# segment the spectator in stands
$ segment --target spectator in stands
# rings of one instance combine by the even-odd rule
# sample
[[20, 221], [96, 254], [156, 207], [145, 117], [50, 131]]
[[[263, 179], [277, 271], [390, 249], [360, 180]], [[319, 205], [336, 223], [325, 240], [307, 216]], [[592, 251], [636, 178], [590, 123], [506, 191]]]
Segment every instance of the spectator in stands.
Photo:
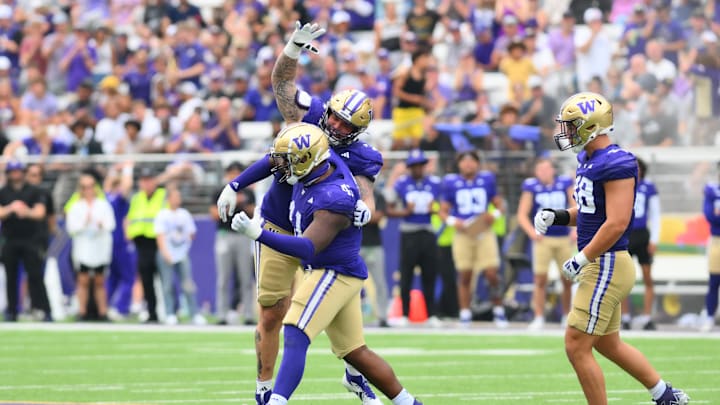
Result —
[[49, 136], [47, 126], [41, 124], [37, 115], [33, 114], [33, 121], [31, 121], [31, 127], [32, 135], [20, 140], [9, 143], [3, 152], [3, 156], [7, 158], [11, 158], [15, 156], [19, 153], [23, 154], [47, 156], [49, 155], [64, 154], [68, 152], [69, 146], [62, 142], [54, 139]]
[[257, 84], [249, 89], [245, 98], [247, 109], [247, 117], [252, 120], [257, 121], [268, 121], [270, 117], [279, 111], [273, 93], [271, 82], [271, 68], [266, 66], [261, 66], [257, 71]]
[[177, 24], [187, 20], [191, 20], [201, 26], [205, 26], [204, 20], [202, 18], [199, 8], [194, 5], [190, 4], [188, 0], [179, 0], [176, 6], [170, 6], [170, 11], [167, 16], [172, 24]]
[[156, 1], [152, 1], [144, 2], [144, 8], [141, 19], [143, 26], [146, 26], [154, 36], [159, 36], [164, 33], [166, 28], [170, 23], [168, 16], [172, 11], [171, 9], [171, 5], [164, 0], [158, 0]]
[[705, 34], [706, 33], [714, 35], [708, 28], [707, 20], [702, 9], [698, 8], [693, 13], [689, 23], [689, 27], [685, 32], [687, 40], [687, 46], [684, 53], [685, 57], [681, 57], [678, 66], [679, 70], [685, 71], [694, 64], [698, 53], [704, 52], [708, 42], [703, 38], [712, 38]]
[[520, 113], [518, 108], [511, 104], [505, 104], [500, 110], [498, 114], [498, 119], [492, 124], [493, 136], [488, 138], [492, 142], [491, 146], [493, 150], [509, 150], [511, 151], [524, 149], [525, 146], [523, 142], [517, 141], [510, 137], [510, 128], [515, 125], [519, 124]]
[[80, 119], [75, 121], [71, 124], [70, 129], [74, 136], [73, 141], [69, 147], [69, 153], [83, 156], [88, 155], [95, 155], [103, 153], [102, 144], [95, 139], [95, 133], [84, 119]]
[[657, 94], [649, 94], [647, 97], [647, 109], [639, 116], [638, 123], [638, 131], [640, 135], [640, 144], [637, 146], [670, 146], [677, 143], [677, 129], [678, 127], [677, 116], [664, 111], [662, 107], [662, 101]]
[[686, 43], [685, 34], [681, 24], [671, 18], [671, 12], [672, 0], [658, 0], [655, 4], [655, 10], [649, 14], [648, 22], [652, 27], [652, 31], [651, 38], [659, 40], [663, 45], [664, 57], [677, 66], [679, 61], [679, 52], [685, 49]]
[[[96, 179], [92, 174], [83, 173], [78, 180], [79, 198], [69, 209], [66, 214], [66, 225], [68, 233], [72, 239], [72, 261], [77, 272], [76, 291], [79, 306], [78, 313], [78, 320], [88, 320], [87, 316], [89, 289], [93, 288], [93, 295], [97, 307], [99, 319], [107, 322], [107, 296], [105, 286], [105, 274], [111, 261], [113, 245], [112, 234], [116, 226], [112, 208], [105, 198], [98, 198]], [[92, 277], [92, 286], [89, 282]]]
[[[398, 6], [401, 1], [395, 0], [383, 0], [383, 17], [376, 19], [374, 28], [375, 46], [376, 50], [384, 49], [387, 54], [385, 57], [392, 59], [394, 65], [399, 63], [402, 55], [401, 48], [401, 36], [405, 29], [405, 24], [398, 12]], [[378, 52], [378, 57], [381, 58], [379, 50]]]
[[426, 80], [426, 70], [431, 62], [430, 54], [424, 50], [413, 52], [411, 67], [399, 73], [393, 81], [393, 94], [397, 99], [397, 103], [392, 112], [392, 118], [394, 126], [393, 137], [393, 149], [409, 149], [417, 147], [422, 136], [422, 123], [425, 116], [425, 110], [433, 107], [425, 96]]
[[99, 26], [94, 27], [91, 42], [95, 48], [97, 57], [96, 63], [92, 69], [93, 83], [99, 83], [104, 77], [113, 73], [113, 62], [115, 59], [113, 54], [114, 50], [111, 41], [112, 30], [111, 27], [102, 21]]
[[379, 70], [375, 77], [375, 81], [377, 84], [378, 91], [383, 95], [385, 101], [381, 109], [375, 108], [373, 110], [376, 117], [380, 119], [389, 119], [392, 117], [393, 99], [393, 81], [391, 77], [392, 75], [393, 66], [390, 59], [390, 52], [381, 47], [377, 52]]
[[42, 16], [36, 15], [31, 15], [25, 24], [23, 38], [20, 45], [19, 59], [20, 67], [24, 68], [28, 66], [33, 65], [39, 69], [43, 75], [46, 73], [47, 65], [47, 60], [41, 51], [43, 36], [47, 27], [46, 22]]
[[160, 210], [154, 220], [154, 230], [157, 236], [157, 245], [158, 249], [157, 262], [162, 280], [164, 294], [166, 314], [165, 324], [174, 325], [178, 323], [176, 306], [175, 277], [178, 276], [178, 283], [188, 305], [188, 310], [194, 324], [199, 325], [206, 325], [206, 319], [198, 311], [196, 300], [196, 286], [193, 280], [192, 271], [189, 256], [190, 249], [197, 230], [195, 223], [190, 213], [182, 207], [182, 197], [180, 191], [172, 186], [167, 193], [167, 207]]
[[458, 111], [463, 117], [471, 115], [476, 112], [476, 101], [483, 90], [484, 82], [484, 76], [482, 68], [478, 67], [473, 54], [469, 48], [463, 51], [459, 64], [451, 67], [454, 72], [453, 89], [454, 93], [453, 102], [462, 105], [457, 105]]
[[92, 77], [92, 71], [97, 61], [96, 49], [90, 42], [90, 35], [87, 27], [77, 24], [74, 28], [73, 42], [72, 46], [68, 47], [60, 62], [60, 70], [65, 72], [67, 87], [68, 91], [74, 92], [85, 79]]
[[540, 33], [533, 28], [526, 28], [523, 43], [526, 47], [528, 56], [530, 57], [536, 72], [543, 80], [547, 80], [557, 65], [552, 52], [546, 42], [540, 41], [538, 37]]
[[[240, 234], [231, 230], [230, 222], [222, 222], [219, 217], [216, 202], [222, 190], [220, 189], [213, 196], [210, 208], [210, 215], [215, 220], [217, 227], [215, 240], [216, 286], [216, 315], [219, 324], [224, 325], [232, 322], [228, 312], [231, 299], [229, 290], [233, 273], [235, 277], [235, 283], [241, 285], [235, 289], [239, 292], [244, 321], [246, 325], [255, 324], [256, 320], [255, 309], [256, 305], [255, 296], [256, 283], [254, 279], [253, 256], [250, 242]], [[253, 191], [248, 189], [244, 189], [237, 193], [237, 199], [236, 212], [245, 212], [248, 216], [255, 210], [255, 195]], [[224, 176], [226, 183], [236, 178], [245, 169], [239, 162], [233, 162], [225, 168]], [[233, 312], [237, 308], [232, 308]]]
[[342, 62], [340, 71], [342, 72], [339, 76], [334, 87], [334, 94], [344, 90], [357, 89], [362, 87], [362, 80], [361, 82], [357, 56], [351, 52], [342, 55]]
[[4, 242], [0, 256], [6, 272], [6, 279], [7, 308], [5, 316], [6, 321], [17, 321], [18, 313], [18, 284], [19, 266], [21, 261], [27, 275], [33, 309], [43, 312], [38, 314], [40, 319], [51, 321], [51, 313], [43, 279], [44, 259], [41, 253], [47, 247], [41, 237], [41, 230], [46, 217], [46, 208], [42, 193], [35, 187], [27, 183], [25, 179], [25, 166], [17, 161], [11, 161], [5, 165], [7, 183], [0, 191], [0, 219], [2, 223], [1, 231]]
[[557, 79], [552, 88], [557, 97], [563, 98], [567, 95], [574, 93], [575, 88], [574, 83], [576, 57], [575, 46], [575, 20], [572, 12], [567, 11], [562, 14], [562, 19], [559, 26], [550, 31], [548, 37], [548, 45], [553, 54], [555, 60], [557, 64]]
[[637, 54], [641, 54], [645, 52], [647, 39], [651, 36], [653, 27], [647, 20], [647, 10], [644, 4], [640, 3], [634, 5], [631, 16], [625, 25], [623, 33], [620, 39], [620, 46], [627, 48], [627, 57], [628, 59]]
[[97, 102], [93, 98], [93, 85], [91, 79], [88, 79], [79, 85], [74, 95], [73, 100], [70, 104], [67, 109], [76, 116], [74, 118], [80, 118], [81, 116], [88, 120], [88, 123], [94, 124], [96, 121], [99, 114], [99, 108]]
[[400, 326], [407, 326], [410, 306], [410, 294], [415, 276], [414, 268], [418, 265], [421, 271], [422, 291], [425, 298], [426, 309], [430, 326], [437, 327], [441, 325], [435, 314], [435, 287], [437, 275], [437, 240], [431, 224], [431, 210], [434, 204], [440, 200], [441, 186], [440, 179], [435, 176], [426, 175], [425, 171], [428, 160], [422, 152], [418, 149], [410, 151], [405, 163], [408, 169], [407, 175], [399, 177], [395, 183], [386, 185], [387, 207], [388, 216], [401, 218], [400, 230], [401, 234], [401, 247], [400, 282], [402, 305], [402, 316]]
[[527, 52], [527, 48], [523, 42], [512, 42], [508, 47], [507, 55], [501, 58], [499, 67], [499, 71], [507, 76], [511, 92], [510, 99], [513, 100], [513, 91], [515, 87], [519, 87], [519, 97], [515, 98], [515, 102], [521, 102], [528, 96], [527, 85], [527, 79], [532, 75], [537, 73], [532, 61]]
[[107, 278], [107, 290], [109, 310], [108, 315], [111, 320], [121, 320], [129, 315], [132, 292], [137, 270], [135, 248], [126, 238], [124, 227], [120, 226], [127, 216], [130, 204], [129, 200], [133, 185], [133, 163], [129, 161], [113, 165], [104, 180], [103, 189], [108, 202], [112, 208], [116, 226], [112, 233], [113, 246], [112, 257]]
[[589, 8], [584, 13], [584, 20], [590, 30], [576, 33], [574, 38], [575, 42], [576, 56], [576, 70], [577, 82], [579, 89], [583, 91], [587, 89], [588, 84], [593, 76], [605, 77], [610, 66], [612, 55], [612, 45], [609, 36], [604, 30], [602, 18], [602, 12], [597, 8]]
[[181, 153], [187, 153], [210, 152], [213, 150], [213, 141], [208, 137], [210, 134], [205, 132], [203, 126], [200, 113], [196, 112], [187, 119], [184, 130], [179, 134], [171, 137], [166, 147], [165, 152], [170, 154]]
[[149, 152], [151, 150], [152, 144], [151, 146], [152, 139], [145, 139], [140, 136], [141, 127], [141, 123], [134, 119], [128, 119], [123, 124], [125, 134], [120, 143], [118, 150], [126, 154], [133, 154]]
[[[376, 77], [365, 67], [360, 67], [358, 70], [361, 85], [359, 89], [372, 99], [373, 113], [375, 118], [381, 115], [379, 114], [375, 115], [375, 111], [383, 111], [387, 102], [386, 97], [376, 81]], [[327, 95], [323, 100], [329, 99], [330, 95]], [[315, 92], [311, 92], [311, 94], [319, 94]]]
[[512, 14], [508, 14], [506, 15], [496, 16], [496, 21], [501, 25], [501, 29], [499, 35], [495, 41], [495, 44], [491, 62], [492, 66], [499, 66], [500, 61], [508, 54], [510, 45], [515, 42], [520, 42], [522, 39], [522, 33], [520, 29], [518, 18]]
[[192, 83], [197, 87], [200, 87], [200, 77], [205, 68], [204, 59], [206, 49], [199, 43], [197, 34], [197, 22], [193, 20], [187, 20], [178, 23], [177, 43], [173, 50], [177, 66], [176, 70], [169, 72], [169, 79], [171, 83], [178, 83], [182, 81], [188, 81]]
[[143, 167], [140, 172], [139, 179], [139, 191], [132, 196], [126, 219], [126, 236], [128, 240], [132, 240], [137, 250], [137, 259], [138, 271], [141, 277], [148, 315], [147, 322], [158, 322], [156, 308], [156, 298], [154, 286], [154, 278], [158, 271], [157, 264], [158, 249], [155, 229], [153, 223], [158, 214], [166, 205], [166, 190], [158, 185], [154, 171], [149, 167]]
[[66, 90], [66, 77], [60, 67], [62, 59], [65, 53], [67, 48], [73, 45], [73, 38], [67, 15], [63, 12], [58, 12], [52, 17], [53, 31], [43, 39], [42, 48], [43, 57], [47, 60], [47, 77], [53, 78], [48, 84], [49, 90], [56, 95], [62, 95]]
[[494, 54], [495, 44], [492, 32], [490, 26], [481, 25], [475, 29], [476, 43], [473, 51], [476, 61], [480, 67], [486, 70], [495, 70], [496, 66], [492, 58], [493, 54]]
[[134, 100], [143, 100], [149, 106], [152, 102], [151, 97], [152, 79], [155, 74], [154, 70], [149, 59], [149, 49], [145, 46], [141, 46], [133, 53], [132, 57], [134, 62], [123, 77], [123, 82], [127, 83], [129, 92]]
[[12, 88], [12, 85], [9, 79], [0, 79], [0, 128], [4, 129], [9, 126], [16, 125], [21, 114], [20, 100], [16, 96]]
[[444, 64], [448, 69], [443, 72], [452, 74], [453, 69], [461, 64], [461, 60], [465, 55], [469, 55], [473, 56], [474, 39], [464, 32], [466, 28], [464, 24], [459, 21], [451, 20], [443, 27], [448, 33], [442, 37], [441, 42], [447, 49], [446, 55], [443, 59]]
[[524, 102], [519, 112], [520, 116], [519, 121], [520, 124], [540, 127], [542, 135], [541, 144], [541, 149], [551, 149], [555, 144], [554, 140], [555, 122], [553, 113], [558, 110], [557, 101], [552, 97], [548, 95], [544, 92], [542, 79], [538, 76], [531, 76], [528, 80], [528, 85], [531, 94], [529, 99]]
[[52, 93], [48, 92], [45, 80], [41, 79], [37, 79], [29, 83], [29, 90], [23, 94], [21, 101], [21, 108], [25, 117], [22, 121], [29, 123], [28, 113], [35, 112], [40, 113], [43, 118], [49, 117], [53, 115], [57, 112], [57, 99]]
[[206, 135], [212, 142], [212, 151], [227, 151], [240, 149], [242, 145], [240, 137], [237, 131], [239, 121], [235, 119], [232, 105], [230, 99], [226, 97], [220, 97], [217, 101], [213, 112], [210, 119], [206, 125], [207, 130]]
[[103, 153], [108, 154], [125, 153], [121, 148], [126, 141], [126, 134], [123, 126], [124, 118], [120, 116], [120, 111], [117, 101], [117, 97], [105, 103], [104, 110], [104, 117], [97, 124], [95, 132], [95, 139], [102, 144]]
[[674, 80], [677, 75], [677, 69], [675, 64], [669, 60], [663, 57], [663, 46], [658, 40], [651, 40], [647, 42], [645, 53], [647, 58], [646, 65], [647, 71], [655, 76], [658, 81], [666, 80]]
[[419, 45], [424, 46], [433, 45], [432, 36], [436, 25], [440, 20], [440, 16], [433, 9], [429, 9], [425, 1], [419, 0], [412, 0], [412, 7], [406, 18], [406, 27], [408, 31], [413, 33]]

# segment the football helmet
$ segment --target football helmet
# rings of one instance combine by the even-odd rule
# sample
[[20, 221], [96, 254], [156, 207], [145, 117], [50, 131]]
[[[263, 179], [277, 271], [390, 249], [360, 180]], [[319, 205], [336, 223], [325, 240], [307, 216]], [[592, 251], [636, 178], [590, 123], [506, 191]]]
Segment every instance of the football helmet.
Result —
[[562, 105], [556, 120], [560, 126], [560, 132], [554, 136], [556, 144], [561, 151], [572, 149], [574, 153], [579, 153], [585, 145], [601, 134], [607, 134], [613, 130], [613, 115], [611, 103], [604, 97], [598, 94], [590, 92], [582, 92], [569, 97]]
[[[364, 92], [354, 89], [347, 89], [334, 94], [328, 102], [326, 109], [320, 122], [320, 126], [327, 135], [332, 146], [344, 146], [353, 143], [362, 132], [366, 130], [372, 118], [373, 113], [371, 100]], [[334, 125], [329, 122], [331, 115], [343, 122], [339, 125]], [[348, 127], [347, 129], [338, 127]]]
[[304, 123], [298, 123], [286, 127], [275, 138], [270, 154], [273, 164], [273, 172], [279, 171], [282, 175], [278, 181], [293, 185], [309, 174], [321, 163], [327, 160], [330, 156], [328, 139], [323, 131], [315, 125]]

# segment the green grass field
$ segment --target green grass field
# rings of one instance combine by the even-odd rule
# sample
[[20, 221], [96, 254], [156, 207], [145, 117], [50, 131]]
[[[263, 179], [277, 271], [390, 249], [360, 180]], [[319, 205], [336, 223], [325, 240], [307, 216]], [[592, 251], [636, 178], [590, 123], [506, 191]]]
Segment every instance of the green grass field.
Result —
[[[154, 328], [127, 326], [22, 325], [10, 328], [0, 324], [0, 403], [31, 403], [216, 404], [254, 404], [255, 363], [251, 329], [205, 328]], [[461, 403], [476, 404], [584, 404], [582, 393], [564, 353], [560, 330], [532, 336], [519, 329], [501, 334], [490, 331], [487, 325], [468, 331], [445, 331], [428, 333], [419, 329], [407, 331], [368, 331], [367, 343], [388, 360], [408, 390], [428, 405]], [[670, 333], [652, 335], [630, 335], [627, 339], [647, 354], [665, 378], [689, 392], [693, 403], [720, 404], [720, 335], [696, 336]], [[360, 404], [339, 383], [344, 365], [330, 354], [327, 338], [323, 335], [311, 346], [304, 379], [290, 402], [310, 404]], [[610, 401], [619, 404], [650, 404], [649, 395], [641, 386], [612, 364], [602, 360]]]

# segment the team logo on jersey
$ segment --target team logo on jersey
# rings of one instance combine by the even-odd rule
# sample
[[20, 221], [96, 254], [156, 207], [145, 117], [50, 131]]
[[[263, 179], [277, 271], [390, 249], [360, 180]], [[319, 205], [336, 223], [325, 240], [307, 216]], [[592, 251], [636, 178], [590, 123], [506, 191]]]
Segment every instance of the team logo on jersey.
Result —
[[341, 154], [342, 157], [348, 159], [350, 158], [350, 154], [349, 152], [345, 152]]
[[305, 148], [309, 148], [310, 146], [310, 139], [311, 135], [310, 134], [306, 134], [293, 138], [293, 140], [297, 147], [301, 150]]
[[587, 114], [590, 112], [595, 112], [595, 99], [590, 99], [592, 100], [587, 100], [576, 104], [581, 110], [583, 114]]

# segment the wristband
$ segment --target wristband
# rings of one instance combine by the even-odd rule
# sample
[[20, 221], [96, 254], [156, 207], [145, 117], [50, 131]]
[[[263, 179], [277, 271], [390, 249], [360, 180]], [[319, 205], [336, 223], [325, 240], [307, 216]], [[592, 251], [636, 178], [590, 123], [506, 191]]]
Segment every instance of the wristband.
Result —
[[124, 166], [122, 170], [122, 175], [125, 176], [132, 176], [133, 174], [133, 167], [131, 166]]
[[584, 266], [590, 263], [590, 262], [582, 250], [575, 255], [575, 259], [576, 261], [580, 266]]
[[554, 212], [555, 216], [554, 220], [552, 225], [558, 225], [565, 226], [569, 225], [570, 221], [570, 218], [569, 211], [564, 209], [559, 210], [547, 209], [543, 209], [545, 210]]
[[494, 217], [492, 218], [499, 219], [501, 216], [502, 218], [502, 212], [498, 210], [494, 210], [491, 215]]
[[299, 59], [300, 54], [302, 48], [295, 43], [291, 41], [289, 42], [288, 42], [284, 48], [283, 53], [288, 57], [295, 60]]
[[446, 220], [445, 222], [447, 226], [454, 227], [458, 221], [456, 217], [452, 216], [449, 216]]

